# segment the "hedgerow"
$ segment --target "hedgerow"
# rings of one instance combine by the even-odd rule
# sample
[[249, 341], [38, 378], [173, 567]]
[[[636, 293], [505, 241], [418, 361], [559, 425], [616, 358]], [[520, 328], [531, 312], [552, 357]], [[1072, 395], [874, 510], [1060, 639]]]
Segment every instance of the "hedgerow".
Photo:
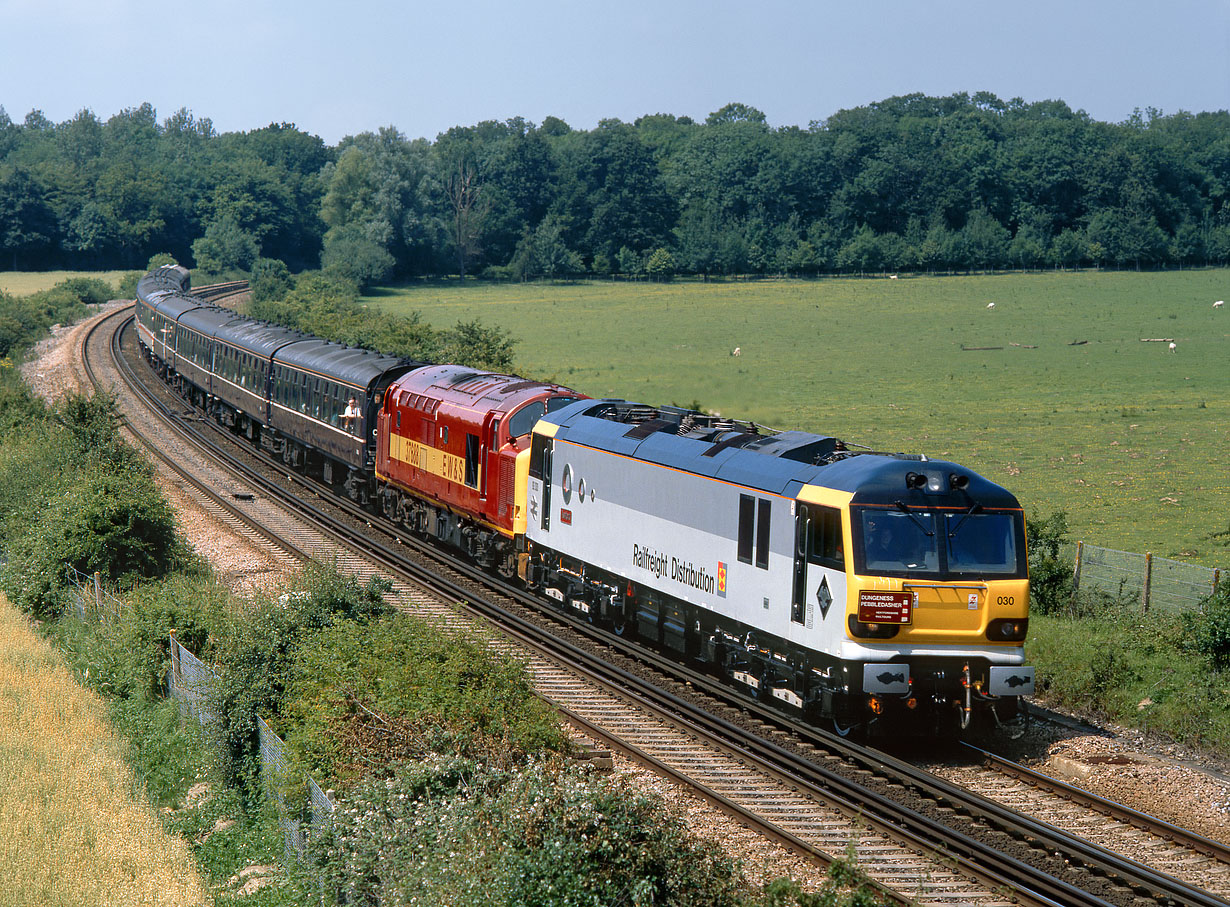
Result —
[[352, 576], [343, 575], [333, 566], [312, 563], [298, 575], [288, 591], [276, 598], [258, 597], [237, 612], [229, 613], [214, 639], [214, 655], [219, 668], [217, 700], [223, 776], [254, 800], [259, 799], [259, 741], [256, 717], [279, 724], [284, 711], [291, 674], [301, 646], [322, 630], [342, 622], [371, 620], [391, 612], [383, 597], [388, 584], [374, 576], [365, 586]]
[[414, 904], [536, 907], [540, 905], [669, 904], [680, 907], [738, 905], [751, 893], [734, 863], [715, 845], [691, 838], [681, 820], [665, 809], [659, 799], [537, 760], [516, 768], [502, 769], [454, 756], [435, 755], [401, 767], [391, 779], [370, 781], [355, 788], [340, 804], [324, 868], [331, 889], [339, 890], [348, 903]]
[[342, 779], [379, 773], [392, 762], [420, 758], [430, 753], [455, 753], [509, 766], [532, 754], [568, 750], [556, 713], [534, 694], [522, 665], [499, 655], [482, 640], [443, 630], [428, 622], [405, 615], [374, 623], [342, 622], [315, 635], [296, 654], [288, 694], [287, 718], [293, 723], [286, 740], [307, 770]]
[[113, 400], [100, 394], [90, 398], [70, 393], [51, 410], [42, 413], [26, 408], [36, 416], [30, 424], [11, 430], [5, 438], [0, 460], [0, 526], [8, 560], [0, 571], [0, 585], [17, 606], [39, 617], [57, 617], [63, 607], [66, 566], [88, 574], [98, 573], [112, 584], [126, 585], [162, 575], [188, 554], [176, 530], [173, 512], [153, 481], [151, 467], [119, 439]]

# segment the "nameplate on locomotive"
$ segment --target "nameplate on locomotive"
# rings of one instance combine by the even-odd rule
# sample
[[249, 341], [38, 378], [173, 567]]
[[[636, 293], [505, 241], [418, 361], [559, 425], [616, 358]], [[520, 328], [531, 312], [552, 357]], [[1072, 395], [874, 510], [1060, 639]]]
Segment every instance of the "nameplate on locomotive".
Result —
[[859, 590], [858, 621], [865, 623], [907, 624], [911, 622], [912, 609], [915, 597], [913, 593], [869, 590]]

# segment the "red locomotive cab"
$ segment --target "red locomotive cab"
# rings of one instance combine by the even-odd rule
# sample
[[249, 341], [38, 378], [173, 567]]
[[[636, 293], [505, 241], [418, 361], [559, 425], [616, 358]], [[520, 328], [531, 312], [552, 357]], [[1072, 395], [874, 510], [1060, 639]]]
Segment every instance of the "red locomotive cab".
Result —
[[479, 555], [498, 543], [492, 533], [511, 540], [514, 530], [516, 457], [529, 446], [531, 429], [542, 415], [584, 396], [561, 386], [450, 365], [437, 365], [409, 371], [387, 389], [379, 418], [376, 465], [385, 515], [413, 529]]

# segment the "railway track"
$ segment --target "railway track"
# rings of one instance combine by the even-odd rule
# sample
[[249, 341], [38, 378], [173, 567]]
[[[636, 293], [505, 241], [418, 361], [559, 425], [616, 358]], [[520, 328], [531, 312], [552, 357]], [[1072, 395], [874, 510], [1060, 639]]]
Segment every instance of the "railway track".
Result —
[[[581, 623], [546, 635], [518, 589], [487, 590], [491, 578], [474, 579], [464, 564], [433, 551], [408, 557], [415, 544], [380, 532], [379, 521], [364, 513], [334, 514], [335, 502], [306, 503], [317, 494], [306, 484], [293, 493], [296, 516], [289, 524], [275, 525], [282, 517], [262, 512], [284, 490], [285, 472], [276, 463], [253, 469], [249, 449], [238, 457], [216, 438], [221, 433], [185, 411], [182, 403], [164, 406], [166, 420], [182, 423], [173, 431], [197, 432], [192, 442], [160, 437], [149, 443], [168, 451], [167, 460], [195, 459], [198, 445], [208, 444], [246, 474], [242, 482], [226, 472], [201, 482], [214, 490], [198, 492], [234, 518], [257, 525], [262, 539], [279, 539], [286, 556], [336, 557], [343, 568], [362, 574], [379, 570], [399, 577], [397, 592], [454, 626], [466, 620], [449, 602], [469, 601], [474, 611], [498, 622], [530, 666], [539, 688], [585, 732], [688, 784], [725, 811], [820, 862], [850, 854], [886, 894], [900, 902], [936, 904], [1221, 904], [1223, 897], [1155, 871], [956, 785], [948, 784], [884, 755], [753, 710], [746, 702], [723, 704], [730, 692], [713, 679], [694, 674], [679, 680], [653, 652], [611, 650], [610, 640], [588, 639]], [[130, 367], [132, 381], [140, 385], [140, 367]], [[93, 352], [94, 362], [110, 355]]]

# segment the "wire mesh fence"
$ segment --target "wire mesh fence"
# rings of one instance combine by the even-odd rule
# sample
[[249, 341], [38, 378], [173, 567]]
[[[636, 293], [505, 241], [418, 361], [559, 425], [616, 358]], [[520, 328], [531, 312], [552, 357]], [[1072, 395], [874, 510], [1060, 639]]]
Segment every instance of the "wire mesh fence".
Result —
[[69, 589], [69, 595], [78, 618], [82, 619], [93, 618], [103, 622], [114, 619], [118, 619], [122, 616], [125, 603], [103, 587], [100, 574], [86, 574], [71, 566], [66, 566], [66, 577]]
[[1137, 607], [1143, 612], [1154, 610], [1176, 612], [1197, 609], [1209, 597], [1219, 590], [1223, 578], [1221, 569], [1192, 565], [1147, 553], [1126, 552], [1078, 542], [1073, 553], [1074, 596], [1081, 594], [1098, 594], [1125, 607]]
[[[283, 844], [286, 855], [309, 865], [315, 855], [313, 847], [329, 829], [335, 807], [330, 797], [309, 777], [297, 783], [286, 758], [284, 741], [257, 715], [261, 778], [267, 797], [276, 809], [283, 834]], [[211, 668], [178, 642], [173, 633], [170, 637], [171, 663], [167, 678], [168, 694], [178, 702], [182, 716], [194, 718], [207, 728], [217, 723], [216, 707], [218, 676]]]

